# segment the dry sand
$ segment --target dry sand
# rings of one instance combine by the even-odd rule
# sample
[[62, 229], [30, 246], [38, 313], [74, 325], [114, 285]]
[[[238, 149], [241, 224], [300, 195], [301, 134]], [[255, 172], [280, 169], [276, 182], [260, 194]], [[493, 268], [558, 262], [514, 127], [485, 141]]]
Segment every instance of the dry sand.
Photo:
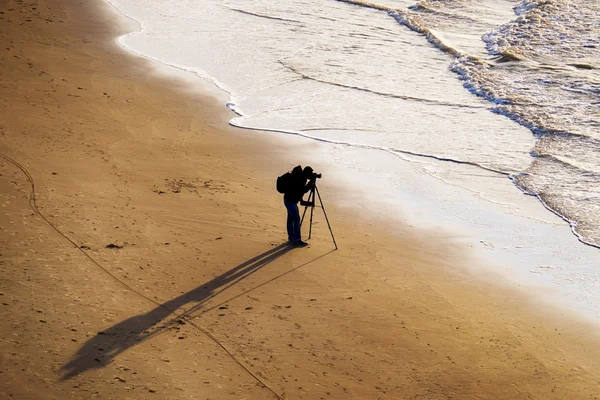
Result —
[[0, 4], [0, 196], [0, 399], [264, 399], [275, 398], [300, 399], [600, 399], [600, 355], [597, 329], [539, 304], [509, 287], [500, 287], [462, 268], [474, 262], [459, 248], [439, 239], [440, 234], [403, 227], [392, 236], [378, 215], [357, 215], [335, 205], [341, 194], [322, 186], [340, 250], [336, 251], [318, 209], [310, 248], [294, 249], [280, 245], [285, 240], [283, 203], [274, 189], [274, 177], [297, 163], [319, 163], [310, 159], [311, 144], [295, 139], [280, 141], [265, 133], [238, 130], [226, 125], [231, 116], [208, 83], [203, 88], [155, 74], [149, 62], [121, 51], [113, 38], [137, 28], [101, 1], [48, 0], [43, 2], [8, 0]]

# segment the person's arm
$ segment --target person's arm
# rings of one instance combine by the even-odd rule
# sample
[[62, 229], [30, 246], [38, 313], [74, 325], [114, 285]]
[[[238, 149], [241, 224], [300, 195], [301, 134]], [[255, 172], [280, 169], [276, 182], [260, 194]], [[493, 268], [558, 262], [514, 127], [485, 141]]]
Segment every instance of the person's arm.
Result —
[[304, 187], [303, 194], [304, 194], [310, 191], [314, 186], [314, 181], [310, 180], [309, 181]]
[[[304, 187], [304, 190], [302, 196], [303, 197], [305, 193], [309, 192], [314, 186], [314, 181], [310, 180]], [[302, 199], [301, 198], [300, 203], [303, 206], [307, 206], [311, 207], [315, 204], [314, 203], [309, 201], [305, 201]]]

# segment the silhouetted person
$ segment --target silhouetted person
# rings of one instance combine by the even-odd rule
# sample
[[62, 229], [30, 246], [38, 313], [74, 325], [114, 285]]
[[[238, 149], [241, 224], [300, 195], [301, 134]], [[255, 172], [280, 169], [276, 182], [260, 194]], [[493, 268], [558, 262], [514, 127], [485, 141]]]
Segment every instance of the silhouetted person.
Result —
[[301, 232], [300, 225], [301, 221], [298, 206], [299, 201], [303, 205], [309, 205], [311, 204], [302, 200], [304, 194], [311, 190], [314, 184], [313, 178], [313, 169], [309, 166], [303, 168], [299, 165], [292, 170], [290, 179], [286, 184], [284, 195], [284, 203], [287, 210], [287, 227], [288, 239], [291, 244], [298, 247], [303, 247], [308, 244], [301, 239]]

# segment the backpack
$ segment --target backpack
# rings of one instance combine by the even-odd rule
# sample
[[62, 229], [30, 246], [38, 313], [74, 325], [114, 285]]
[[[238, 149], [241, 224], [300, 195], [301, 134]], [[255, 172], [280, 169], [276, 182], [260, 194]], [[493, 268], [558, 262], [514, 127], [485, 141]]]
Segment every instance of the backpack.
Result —
[[289, 191], [292, 179], [292, 175], [291, 172], [286, 172], [286, 173], [282, 175], [277, 178], [276, 188], [279, 193], [284, 194], [288, 191]]

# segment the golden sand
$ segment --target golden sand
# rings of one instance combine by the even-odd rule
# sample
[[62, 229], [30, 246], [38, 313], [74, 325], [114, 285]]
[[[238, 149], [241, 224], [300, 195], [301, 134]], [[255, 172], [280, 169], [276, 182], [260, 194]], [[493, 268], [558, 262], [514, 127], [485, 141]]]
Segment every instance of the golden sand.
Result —
[[[320, 219], [309, 248], [293, 249], [285, 246], [285, 212], [273, 178], [293, 165], [310, 163], [310, 144], [294, 138], [288, 142], [227, 126], [231, 115], [213, 88], [160, 76], [148, 61], [123, 52], [113, 39], [137, 27], [101, 1], [48, 0], [44, 2], [6, 0], [0, 7], [0, 172], [0, 319], [0, 398], [29, 399], [147, 399], [351, 399], [600, 399], [600, 349], [597, 330], [537, 303], [505, 285], [499, 288], [462, 268], [473, 263], [461, 250], [430, 233], [400, 226], [400, 234], [391, 235], [376, 216], [361, 216], [336, 206], [336, 195], [324, 188], [339, 250], [335, 252], [325, 223]], [[293, 146], [297, 159], [288, 160]]]

